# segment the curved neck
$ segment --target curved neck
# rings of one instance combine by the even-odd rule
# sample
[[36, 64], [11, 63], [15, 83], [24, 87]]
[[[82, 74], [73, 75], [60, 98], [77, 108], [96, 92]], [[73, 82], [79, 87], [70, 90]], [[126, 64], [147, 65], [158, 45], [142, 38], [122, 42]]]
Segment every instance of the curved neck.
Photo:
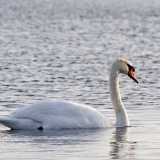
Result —
[[112, 66], [110, 74], [109, 84], [110, 92], [110, 96], [112, 104], [116, 117], [116, 121], [115, 125], [116, 127], [120, 127], [129, 126], [129, 122], [126, 110], [125, 109], [121, 100], [121, 97], [119, 89], [119, 71]]

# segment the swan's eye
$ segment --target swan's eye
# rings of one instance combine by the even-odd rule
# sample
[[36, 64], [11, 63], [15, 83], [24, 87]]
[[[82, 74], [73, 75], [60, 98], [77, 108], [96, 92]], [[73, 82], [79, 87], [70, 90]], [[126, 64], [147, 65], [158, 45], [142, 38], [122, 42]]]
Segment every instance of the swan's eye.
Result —
[[129, 72], [131, 69], [134, 73], [135, 69], [133, 66], [132, 66], [128, 64], [127, 65], [129, 69]]

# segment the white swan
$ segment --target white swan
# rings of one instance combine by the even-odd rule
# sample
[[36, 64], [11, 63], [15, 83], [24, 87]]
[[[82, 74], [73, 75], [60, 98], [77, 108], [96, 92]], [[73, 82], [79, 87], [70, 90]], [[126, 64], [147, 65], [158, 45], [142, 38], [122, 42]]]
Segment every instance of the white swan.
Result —
[[116, 121], [115, 125], [108, 121], [106, 117], [94, 109], [88, 106], [76, 103], [66, 101], [58, 100], [45, 100], [39, 101], [31, 105], [23, 107], [17, 110], [9, 116], [0, 116], [0, 123], [12, 129], [40, 129], [38, 130], [46, 129], [50, 129], [73, 128], [99, 128], [116, 127], [120, 127], [129, 126], [129, 122], [127, 114], [125, 109], [122, 103], [120, 94], [119, 89], [119, 72], [127, 75], [131, 78], [138, 83], [138, 81], [133, 72], [136, 71], [135, 70], [131, 63], [124, 59], [120, 58], [115, 60], [111, 67], [109, 83], [111, 100], [114, 110], [116, 117]]

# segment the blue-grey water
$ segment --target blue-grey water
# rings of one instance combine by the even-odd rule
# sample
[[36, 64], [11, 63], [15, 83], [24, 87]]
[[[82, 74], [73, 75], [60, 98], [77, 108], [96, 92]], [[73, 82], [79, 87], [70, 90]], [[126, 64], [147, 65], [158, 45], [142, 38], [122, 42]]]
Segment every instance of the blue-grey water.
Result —
[[14, 110], [42, 99], [54, 98], [68, 100], [90, 105], [106, 116], [111, 122], [115, 123], [115, 117], [109, 97], [109, 89], [108, 85], [110, 68], [112, 63], [116, 58], [121, 57], [128, 59], [134, 65], [139, 82], [138, 85], [129, 78], [125, 76], [120, 76], [120, 88], [123, 102], [129, 116], [131, 127], [124, 129], [96, 129], [36, 131], [12, 131], [0, 124], [0, 159], [66, 159], [70, 160], [113, 159], [159, 159], [160, 155], [160, 0], [93, 0], [13, 0], [0, 0], [0, 115], [7, 115]]

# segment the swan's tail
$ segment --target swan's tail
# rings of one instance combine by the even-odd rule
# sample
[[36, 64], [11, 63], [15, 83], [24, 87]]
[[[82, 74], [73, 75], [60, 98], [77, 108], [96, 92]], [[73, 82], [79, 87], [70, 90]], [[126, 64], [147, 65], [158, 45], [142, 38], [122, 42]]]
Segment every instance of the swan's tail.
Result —
[[4, 116], [0, 116], [0, 123], [12, 129], [16, 128], [13, 126], [16, 126], [18, 122], [17, 119], [15, 119], [11, 117]]
[[37, 129], [42, 126], [41, 125], [41, 124], [32, 120], [26, 119], [17, 119], [13, 117], [1, 116], [0, 117], [0, 123], [12, 129]]

